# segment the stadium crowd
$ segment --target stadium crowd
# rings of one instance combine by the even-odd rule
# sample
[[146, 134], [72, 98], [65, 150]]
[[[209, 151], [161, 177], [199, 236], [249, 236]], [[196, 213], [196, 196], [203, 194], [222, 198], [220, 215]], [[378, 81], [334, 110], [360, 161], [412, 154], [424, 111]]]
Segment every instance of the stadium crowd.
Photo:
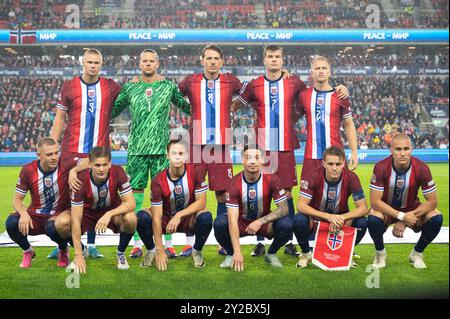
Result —
[[[344, 83], [349, 88], [355, 125], [357, 129], [359, 147], [375, 149], [388, 147], [392, 134], [398, 131], [404, 132], [411, 137], [416, 148], [448, 148], [448, 122], [445, 129], [446, 133], [435, 129], [425, 131], [421, 131], [421, 114], [424, 110], [423, 106], [427, 103], [443, 103], [448, 105], [448, 78], [424, 77], [372, 76], [373, 77], [354, 76], [337, 78], [337, 83]], [[55, 105], [64, 79], [0, 77], [0, 93], [3, 98], [0, 104], [1, 115], [0, 122], [0, 151], [4, 152], [17, 151], [34, 151], [38, 138], [48, 135], [55, 115]], [[238, 136], [244, 134], [254, 125], [255, 115], [251, 108], [245, 108], [235, 113], [233, 119], [234, 127]], [[169, 124], [171, 129], [189, 128], [190, 118], [175, 108], [171, 110]], [[127, 133], [112, 133], [111, 138], [111, 143], [113, 150], [127, 150]], [[306, 138], [306, 129], [304, 119], [297, 124], [297, 134], [303, 146]], [[130, 119], [126, 111], [122, 119], [125, 124]], [[122, 81], [129, 81], [125, 77]]]
[[[391, 12], [384, 12], [380, 1], [366, 0], [362, 1], [348, 0], [309, 0], [305, 1], [287, 0], [266, 0], [264, 6], [264, 16], [260, 18], [256, 13], [256, 2], [251, 0], [239, 1], [220, 1], [212, 0], [198, 1], [176, 0], [171, 1], [157, 0], [134, 0], [134, 15], [116, 14], [106, 15], [102, 6], [96, 3], [93, 9], [88, 12], [83, 12], [84, 1], [77, 2], [81, 13], [80, 28], [87, 29], [108, 28], [244, 28], [266, 27], [271, 28], [365, 28], [367, 15], [366, 10], [367, 5], [374, 4], [380, 8], [380, 28], [448, 28], [448, 2], [443, 0], [429, 0], [432, 10], [424, 10], [410, 1], [401, 1], [391, 0], [391, 6], [396, 9]], [[26, 0], [4, 0], [0, 9], [0, 28], [32, 27], [41, 29], [48, 28], [65, 28], [66, 6], [73, 2], [69, 0], [57, 0], [41, 2]], [[124, 6], [124, 2], [118, 4]]]

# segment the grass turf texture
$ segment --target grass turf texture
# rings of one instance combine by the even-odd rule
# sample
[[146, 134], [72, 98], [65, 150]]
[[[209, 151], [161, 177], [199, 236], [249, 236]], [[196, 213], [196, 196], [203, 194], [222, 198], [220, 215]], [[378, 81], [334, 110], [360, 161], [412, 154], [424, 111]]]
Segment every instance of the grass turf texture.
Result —
[[[347, 272], [326, 272], [312, 266], [305, 270], [299, 270], [294, 267], [296, 259], [283, 254], [281, 249], [278, 254], [285, 267], [281, 269], [275, 269], [267, 265], [262, 258], [253, 258], [249, 256], [252, 246], [244, 246], [243, 251], [245, 258], [245, 272], [239, 273], [229, 270], [219, 269], [219, 264], [223, 261], [223, 257], [216, 254], [216, 247], [208, 246], [204, 248], [204, 255], [207, 265], [206, 269], [195, 269], [190, 258], [179, 258], [170, 262], [168, 272], [160, 273], [154, 267], [147, 269], [139, 268], [139, 261], [129, 259], [130, 271], [120, 271], [115, 268], [115, 247], [101, 247], [107, 258], [99, 260], [88, 260], [88, 273], [80, 278], [80, 289], [68, 289], [65, 285], [67, 274], [63, 269], [56, 269], [56, 262], [45, 259], [51, 248], [36, 248], [37, 256], [31, 269], [23, 270], [18, 268], [22, 256], [19, 248], [0, 248], [0, 283], [0, 298], [253, 298], [384, 298], [448, 297], [448, 283], [449, 255], [448, 244], [441, 245], [435, 244], [430, 245], [425, 252], [426, 270], [416, 270], [409, 265], [408, 256], [414, 245], [386, 245], [388, 253], [387, 268], [380, 271], [380, 289], [368, 289], [365, 284], [368, 274], [364, 271], [373, 259], [374, 249], [372, 245], [362, 245], [357, 247], [355, 251], [360, 254], [359, 267]], [[20, 167], [0, 167], [0, 233], [6, 229], [4, 223], [11, 210], [11, 201]], [[448, 195], [449, 177], [447, 164], [429, 164], [438, 188], [439, 200], [438, 209], [444, 214], [444, 226], [448, 226]], [[373, 165], [359, 165], [357, 172], [367, 197], [369, 196], [369, 183], [372, 173]], [[216, 206], [214, 192], [208, 192], [207, 206], [215, 216]], [[149, 206], [149, 189], [147, 189], [144, 206]], [[293, 192], [295, 202], [298, 196], [298, 185]], [[243, 167], [236, 164], [234, 173], [241, 171]], [[302, 166], [298, 165], [298, 177]]]

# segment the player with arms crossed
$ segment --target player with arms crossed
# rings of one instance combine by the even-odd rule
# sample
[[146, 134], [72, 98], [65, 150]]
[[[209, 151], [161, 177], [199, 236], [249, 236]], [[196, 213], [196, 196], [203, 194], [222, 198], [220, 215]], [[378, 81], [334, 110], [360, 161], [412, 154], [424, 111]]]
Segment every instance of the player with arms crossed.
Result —
[[[344, 226], [351, 226], [357, 229], [355, 245], [359, 243], [365, 235], [367, 228], [367, 220], [364, 216], [368, 213], [368, 208], [365, 196], [359, 179], [357, 175], [346, 167], [345, 162], [345, 153], [343, 149], [336, 146], [331, 146], [324, 151], [322, 163], [322, 167], [317, 167], [311, 171], [306, 171], [301, 182], [300, 194], [297, 205], [298, 212], [293, 219], [294, 229], [294, 233], [303, 253], [300, 257], [296, 267], [305, 268], [312, 259], [312, 254], [308, 239], [310, 234], [314, 232], [317, 226], [316, 221], [325, 221], [330, 223], [330, 231], [334, 232], [339, 230]], [[351, 195], [356, 207], [352, 210], [349, 209], [348, 200]], [[354, 260], [351, 265], [356, 266]]]
[[[224, 62], [222, 49], [215, 45], [208, 45], [202, 50], [201, 62], [204, 69], [203, 73], [189, 75], [178, 84], [181, 93], [188, 96], [192, 109], [192, 123], [190, 129], [190, 162], [195, 164], [196, 168], [202, 170], [204, 174], [208, 173], [209, 189], [215, 191], [217, 202], [217, 216], [226, 213], [225, 198], [225, 192], [229, 182], [233, 176], [233, 171], [229, 148], [231, 141], [231, 131], [230, 110], [233, 94], [239, 94], [243, 85], [239, 79], [230, 73], [220, 73]], [[189, 247], [185, 247], [180, 255], [189, 254]], [[219, 248], [219, 254], [226, 254], [223, 248]], [[205, 149], [209, 152], [205, 155], [201, 152]]]
[[[294, 126], [299, 117], [296, 115], [295, 108], [297, 97], [300, 92], [306, 89], [306, 84], [296, 76], [292, 76], [285, 78], [282, 70], [283, 62], [283, 48], [277, 45], [271, 45], [265, 48], [263, 56], [263, 62], [266, 68], [266, 74], [251, 81], [246, 85], [238, 99], [234, 100], [232, 106], [233, 111], [244, 105], [252, 104], [255, 108], [257, 119], [255, 126], [257, 130], [257, 143], [267, 151], [267, 157], [276, 162], [271, 164], [277, 170], [272, 172], [278, 176], [286, 192], [289, 210], [289, 215], [292, 219], [295, 213], [292, 195], [292, 187], [297, 184], [296, 164], [294, 150], [300, 147], [295, 131]], [[265, 250], [262, 237], [259, 237], [257, 245], [252, 252], [252, 256], [261, 256]], [[285, 248], [285, 253], [294, 256], [298, 254], [294, 245], [289, 241]], [[345, 87], [339, 88], [341, 98], [347, 97], [348, 93]]]
[[[169, 117], [171, 102], [188, 114], [190, 114], [190, 106], [180, 93], [176, 85], [169, 80], [161, 80], [161, 76], [157, 72], [159, 65], [159, 57], [155, 50], [147, 49], [141, 52], [139, 66], [142, 73], [140, 82], [129, 82], [124, 85], [115, 103], [111, 117], [115, 119], [126, 107], [130, 109], [131, 123], [131, 130], [129, 139], [126, 170], [131, 179], [131, 185], [136, 203], [136, 212], [141, 210], [144, 197], [144, 192], [147, 186], [149, 173], [152, 180], [160, 172], [168, 167], [168, 161], [166, 157], [166, 147], [169, 140]], [[135, 258], [142, 256], [141, 242], [139, 236], [135, 233], [135, 244], [130, 257]]]
[[[70, 239], [70, 220], [69, 189], [67, 185], [69, 170], [73, 169], [76, 173], [80, 167], [73, 167], [78, 163], [64, 162], [59, 156], [59, 148], [57, 143], [51, 138], [46, 137], [39, 140], [37, 147], [38, 160], [33, 161], [22, 168], [16, 187], [13, 205], [16, 212], [10, 215], [6, 221], [6, 229], [10, 238], [23, 249], [23, 257], [20, 268], [31, 268], [31, 263], [36, 254], [28, 241], [27, 236], [45, 234], [58, 244], [57, 265], [61, 267], [67, 267], [69, 260], [69, 251], [67, 244]], [[27, 209], [24, 205], [24, 198], [29, 190], [32, 202]]]
[[[443, 222], [443, 216], [437, 209], [437, 197], [436, 186], [428, 166], [423, 162], [411, 155], [413, 149], [410, 138], [405, 133], [399, 133], [392, 138], [390, 148], [391, 156], [382, 160], [375, 165], [370, 185], [370, 193], [371, 209], [369, 213], [368, 222], [369, 233], [374, 241], [376, 252], [373, 267], [384, 268], [386, 264], [386, 252], [382, 236], [390, 224], [394, 224], [393, 233], [394, 237], [402, 237], [407, 226], [417, 232], [421, 231], [421, 235], [409, 258], [414, 267], [421, 269], [426, 268], [423, 258], [423, 252], [439, 233]], [[420, 187], [426, 202], [421, 203], [418, 197]]]
[[[79, 158], [87, 158], [90, 151], [96, 146], [100, 146], [109, 147], [109, 133], [110, 115], [116, 98], [120, 91], [120, 86], [111, 79], [107, 79], [99, 76], [103, 61], [101, 53], [95, 49], [89, 49], [85, 51], [82, 62], [83, 66], [83, 73], [81, 77], [78, 76], [64, 83], [61, 89], [60, 99], [57, 105], [57, 110], [51, 133], [51, 137], [57, 141], [60, 140], [67, 118], [67, 125], [63, 137], [61, 145], [61, 156], [63, 161], [73, 161]], [[94, 258], [100, 258], [104, 257], [95, 246], [95, 232], [88, 232], [87, 238], [89, 257]], [[55, 252], [54, 250], [47, 258], [54, 258]], [[76, 181], [76, 175], [69, 177]]]
[[192, 164], [185, 164], [188, 158], [188, 145], [179, 138], [168, 143], [167, 148], [167, 157], [169, 161], [169, 168], [161, 172], [151, 180], [151, 214], [146, 210], [138, 211], [138, 230], [147, 249], [147, 252], [141, 266], [150, 267], [155, 260], [158, 270], [165, 271], [167, 267], [167, 256], [163, 249], [162, 240], [162, 234], [180, 232], [187, 234], [195, 234], [195, 242], [193, 246], [192, 257], [194, 266], [199, 268], [205, 266], [202, 250], [212, 228], [212, 215], [209, 211], [205, 211], [208, 186], [204, 179], [204, 174], [196, 169]]
[[74, 263], [75, 271], [82, 273], [86, 273], [86, 265], [84, 257], [82, 256], [81, 235], [87, 231], [95, 231], [104, 233], [108, 227], [115, 233], [120, 233], [120, 239], [117, 252], [117, 269], [128, 269], [129, 267], [124, 253], [136, 229], [137, 220], [134, 211], [135, 207], [135, 203], [128, 177], [122, 167], [118, 165], [112, 165], [111, 160], [111, 153], [108, 148], [97, 146], [89, 154], [89, 168], [77, 174], [83, 187], [71, 194], [71, 230], [75, 253]]
[[[225, 248], [228, 253], [220, 268], [232, 268], [237, 271], [244, 271], [244, 260], [238, 238], [256, 234], [273, 240], [264, 260], [274, 267], [283, 267], [275, 253], [288, 241], [292, 234], [292, 221], [288, 216], [288, 207], [285, 192], [277, 175], [271, 174], [263, 174], [261, 170], [263, 163], [263, 150], [256, 145], [246, 145], [242, 153], [244, 171], [236, 175], [231, 182], [227, 191], [227, 209], [228, 213], [217, 217], [214, 223], [214, 230], [215, 236], [220, 245]], [[272, 199], [276, 202], [277, 208], [274, 212], [270, 210]]]

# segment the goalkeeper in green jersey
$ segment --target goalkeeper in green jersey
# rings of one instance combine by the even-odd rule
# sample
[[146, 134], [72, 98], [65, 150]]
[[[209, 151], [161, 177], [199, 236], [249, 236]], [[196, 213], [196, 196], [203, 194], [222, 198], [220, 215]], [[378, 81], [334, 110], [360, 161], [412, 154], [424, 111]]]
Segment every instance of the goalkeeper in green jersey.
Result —
[[[148, 184], [149, 170], [151, 179], [158, 173], [168, 167], [168, 161], [166, 157], [166, 147], [169, 141], [169, 115], [172, 102], [185, 113], [190, 114], [190, 105], [183, 97], [179, 91], [177, 85], [168, 80], [161, 80], [161, 76], [157, 72], [159, 65], [159, 56], [154, 50], [146, 49], [141, 53], [139, 67], [142, 73], [140, 82], [129, 82], [125, 84], [116, 100], [112, 111], [111, 118], [117, 117], [125, 108], [129, 108], [131, 119], [131, 129], [128, 144], [127, 164], [126, 171], [130, 177], [130, 181], [136, 203], [135, 213], [141, 210], [144, 197], [144, 192]], [[135, 244], [131, 254], [132, 259], [142, 256], [142, 242], [136, 232], [134, 238]], [[171, 237], [166, 239], [166, 244], [171, 241]]]

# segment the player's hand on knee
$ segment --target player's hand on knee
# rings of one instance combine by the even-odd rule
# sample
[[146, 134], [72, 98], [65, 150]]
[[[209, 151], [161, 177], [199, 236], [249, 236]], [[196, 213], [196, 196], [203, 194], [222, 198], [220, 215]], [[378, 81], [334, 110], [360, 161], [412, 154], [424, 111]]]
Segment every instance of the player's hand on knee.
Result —
[[403, 238], [404, 230], [405, 232], [406, 226], [404, 222], [399, 221], [394, 225], [392, 233], [395, 237], [399, 238]]
[[105, 233], [111, 220], [111, 218], [109, 214], [107, 213], [103, 215], [98, 221], [95, 228], [95, 231], [99, 233]]
[[239, 272], [244, 271], [244, 259], [242, 253], [235, 253], [234, 252], [233, 257], [231, 268]]
[[339, 215], [329, 214], [328, 217], [328, 221], [330, 224], [330, 231], [336, 231], [340, 229], [344, 226], [345, 220]]
[[166, 228], [166, 232], [171, 234], [176, 232], [177, 229], [181, 221], [181, 219], [176, 215], [173, 217], [172, 217], [168, 224]]
[[33, 229], [35, 229], [34, 228], [31, 217], [27, 214], [26, 215], [22, 215], [19, 220], [18, 227], [20, 232], [24, 235], [28, 235], [29, 233], [30, 228]]
[[260, 229], [262, 226], [263, 225], [261, 221], [257, 220], [255, 220], [255, 221], [248, 225], [248, 226], [245, 231], [249, 234], [251, 235], [255, 235]]

